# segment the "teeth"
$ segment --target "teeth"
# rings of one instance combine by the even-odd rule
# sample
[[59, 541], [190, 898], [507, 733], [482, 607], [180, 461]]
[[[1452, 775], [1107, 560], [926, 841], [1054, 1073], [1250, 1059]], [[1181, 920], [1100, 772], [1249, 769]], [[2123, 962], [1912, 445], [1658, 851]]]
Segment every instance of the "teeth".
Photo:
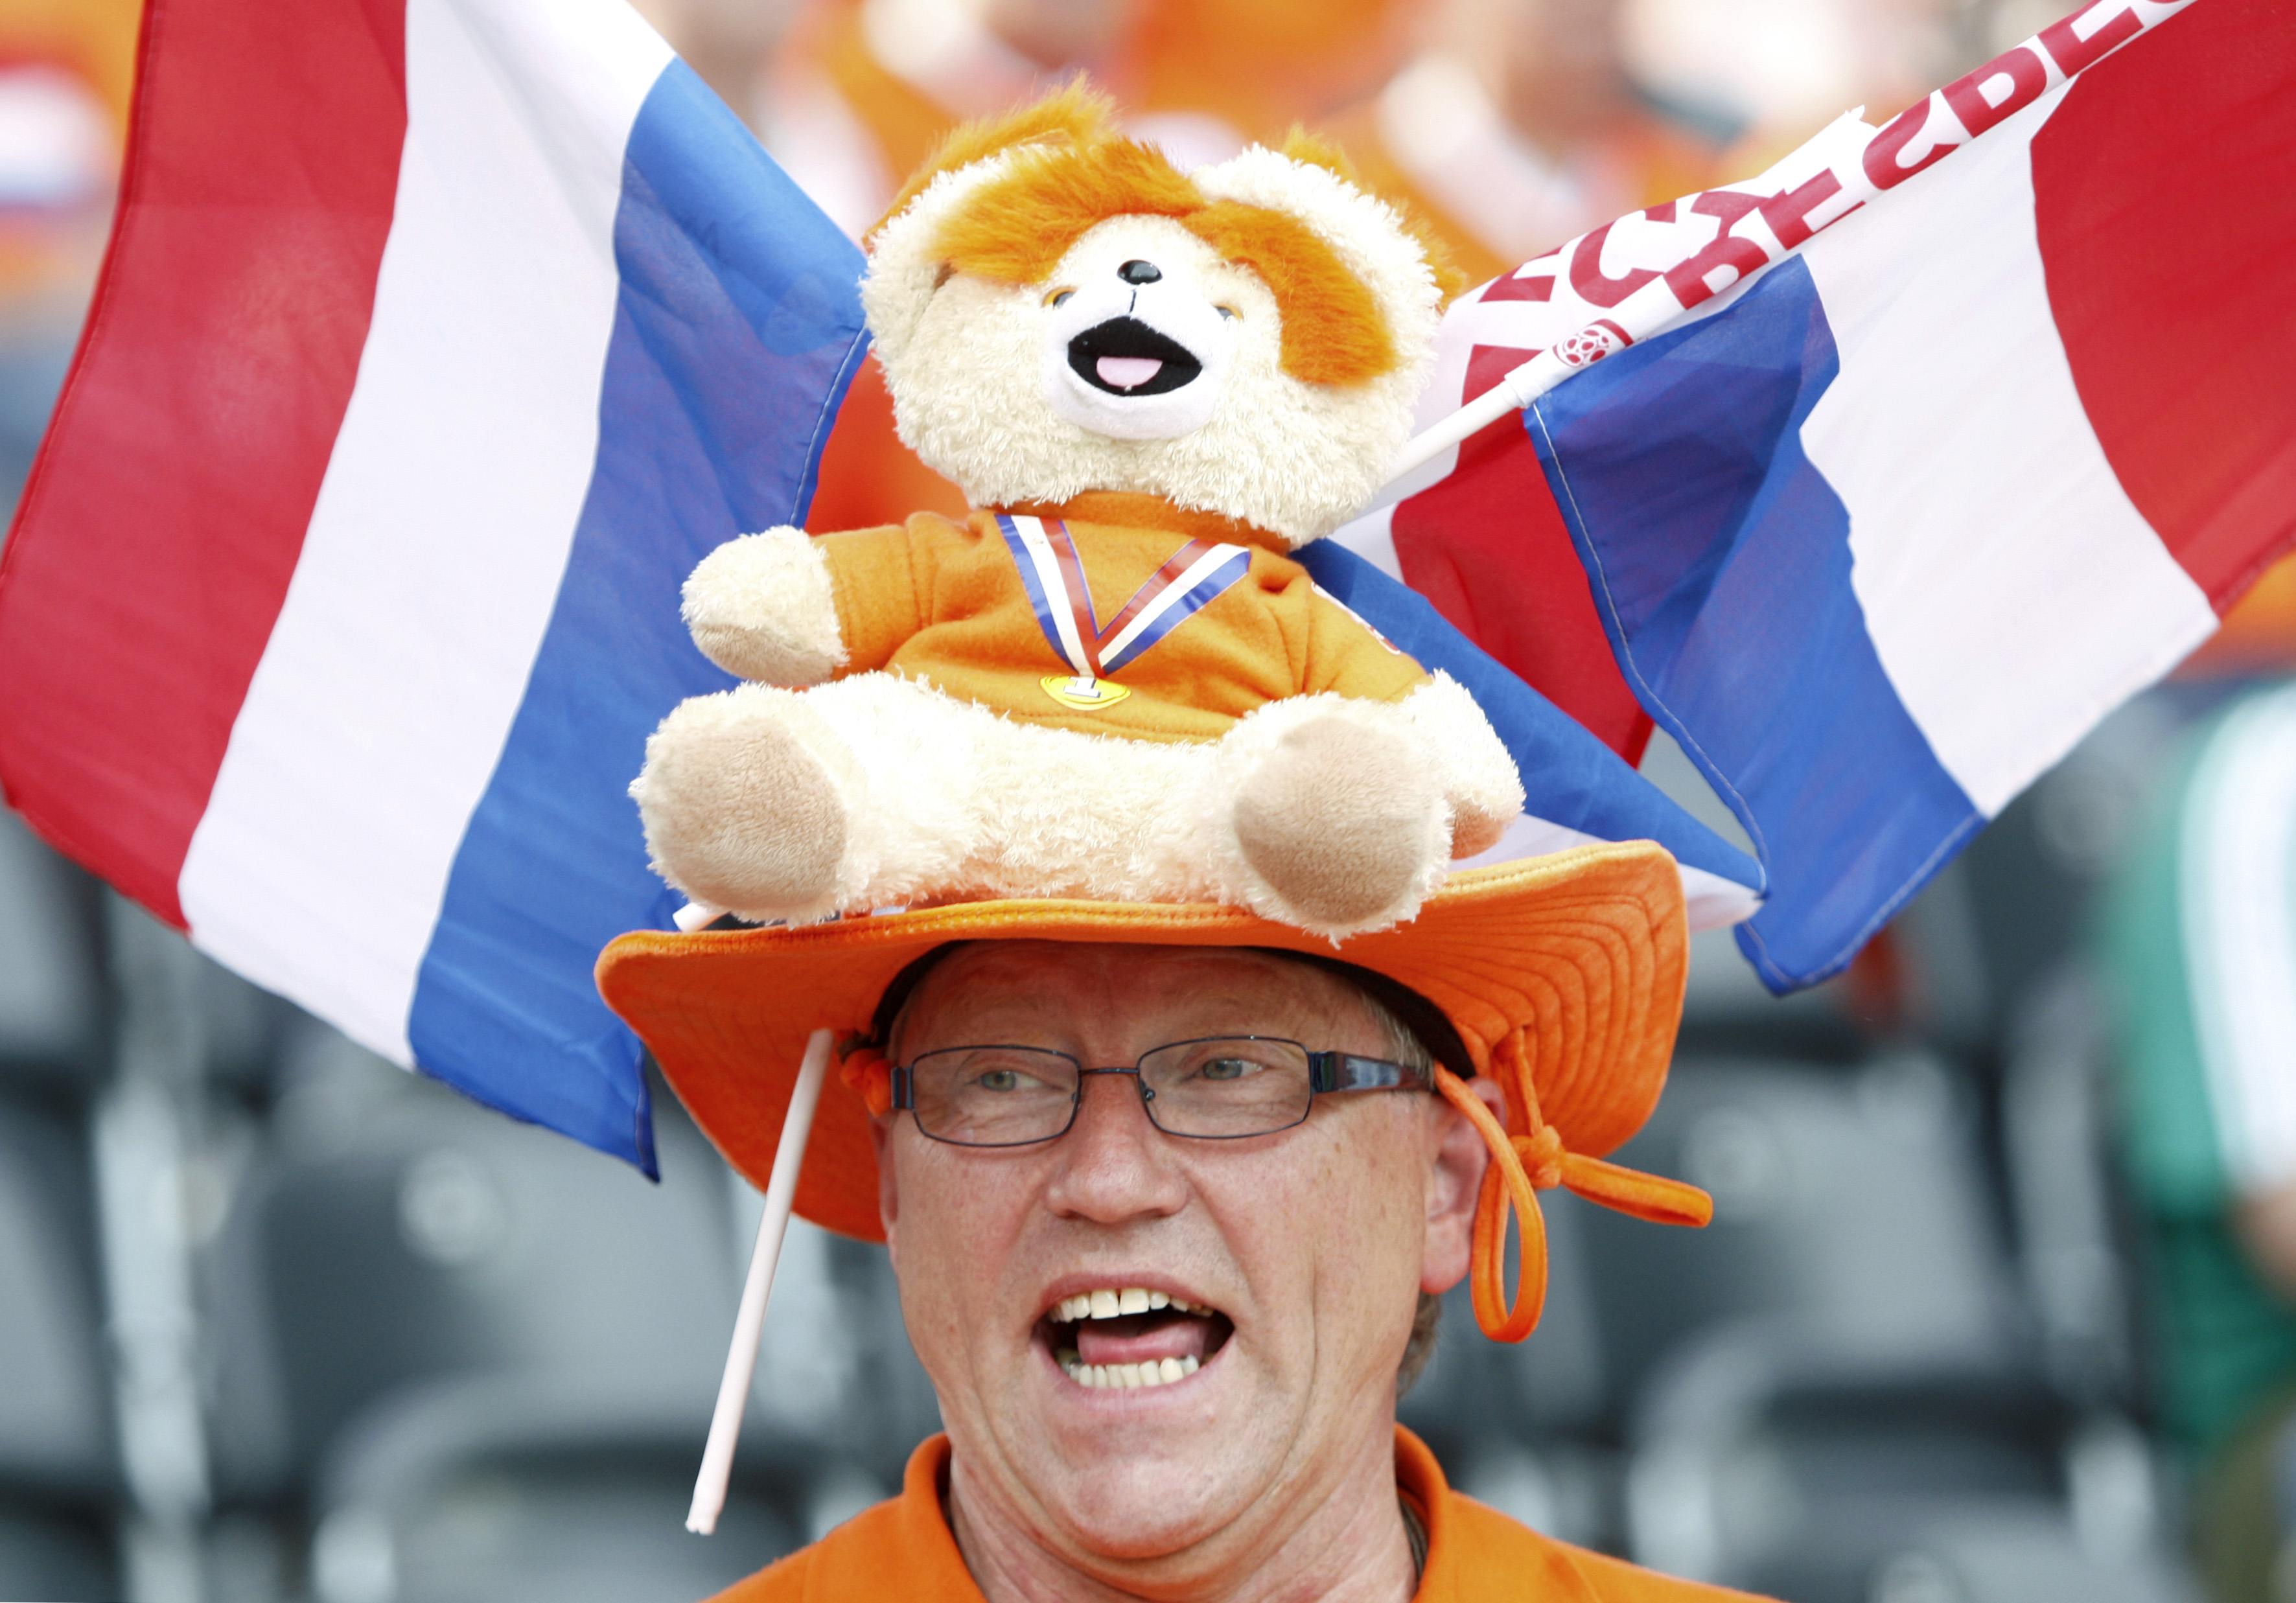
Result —
[[1197, 1305], [1164, 1292], [1136, 1287], [1098, 1289], [1065, 1297], [1052, 1309], [1050, 1317], [1057, 1323], [1071, 1323], [1088, 1319], [1108, 1319], [1167, 1309], [1191, 1315], [1209, 1315], [1213, 1312], [1210, 1307]]
[[1062, 1369], [1075, 1383], [1087, 1389], [1139, 1389], [1168, 1385], [1194, 1373], [1201, 1365], [1194, 1356], [1178, 1359], [1168, 1358], [1136, 1364], [1094, 1365], [1083, 1363], [1072, 1351], [1063, 1351], [1060, 1356]]

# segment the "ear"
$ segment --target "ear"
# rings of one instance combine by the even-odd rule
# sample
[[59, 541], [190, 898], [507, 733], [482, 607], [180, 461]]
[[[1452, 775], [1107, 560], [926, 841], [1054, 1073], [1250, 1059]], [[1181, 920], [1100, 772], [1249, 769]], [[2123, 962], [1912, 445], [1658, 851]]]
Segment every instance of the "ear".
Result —
[[[1370, 341], [1352, 338], [1347, 361], [1324, 364], [1345, 372], [1375, 362], [1365, 377], [1399, 373], [1414, 391], [1432, 350], [1434, 333], [1445, 294], [1436, 257], [1396, 209], [1351, 183], [1337, 148], [1296, 133], [1283, 151], [1255, 146], [1224, 162], [1198, 169], [1190, 176], [1209, 199], [1277, 214], [1317, 241], [1377, 315], [1381, 333]], [[1328, 329], [1300, 330], [1302, 344], [1326, 344]], [[1318, 296], [1310, 304], [1319, 307], [1329, 297]], [[1287, 348], [1294, 333], [1287, 323]]]
[[[1419, 248], [1432, 272], [1441, 300], [1446, 305], [1469, 286], [1467, 277], [1454, 261], [1448, 246], [1422, 216], [1406, 203], [1391, 197], [1381, 197], [1401, 226]], [[1279, 152], [1293, 161], [1327, 170], [1351, 187], [1366, 189], [1343, 149], [1335, 143], [1296, 125], [1289, 132]]]
[[1055, 92], [1000, 117], [962, 123], [947, 135], [932, 154], [908, 179], [871, 234], [896, 217], [941, 176], [970, 167], [1000, 152], [1023, 144], [1089, 144], [1114, 135], [1117, 126], [1115, 107], [1111, 98], [1092, 89], [1087, 80], [1080, 74]]
[[893, 1165], [892, 1140], [893, 1121], [885, 1117], [872, 1117], [868, 1126], [876, 1165], [881, 1222], [889, 1247], [895, 1242], [898, 1211], [898, 1189]]
[[1079, 77], [1052, 94], [1003, 117], [959, 126], [909, 179], [882, 221], [865, 238], [870, 262], [862, 284], [863, 303], [873, 339], [889, 372], [898, 363], [944, 273], [939, 249], [943, 228], [978, 189], [1003, 174], [1018, 153], [1034, 148], [1073, 148], [1104, 141], [1115, 134], [1114, 103]]
[[[1426, 1232], [1420, 1288], [1431, 1295], [1442, 1295], [1464, 1278], [1470, 1268], [1473, 1216], [1489, 1154], [1480, 1135], [1464, 1116], [1440, 1098], [1431, 1098]], [[1504, 1123], [1505, 1112], [1503, 1091], [1489, 1076], [1479, 1076], [1467, 1082], [1468, 1087]]]

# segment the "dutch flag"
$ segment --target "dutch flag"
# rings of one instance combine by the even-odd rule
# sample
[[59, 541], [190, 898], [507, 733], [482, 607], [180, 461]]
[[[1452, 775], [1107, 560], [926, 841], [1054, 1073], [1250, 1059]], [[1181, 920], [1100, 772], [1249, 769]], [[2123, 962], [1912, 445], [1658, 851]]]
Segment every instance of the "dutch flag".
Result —
[[121, 211], [94, 311], [0, 573], [0, 770], [11, 800], [45, 836], [242, 973], [317, 1012], [377, 1052], [652, 1169], [651, 1127], [637, 1043], [594, 995], [591, 965], [613, 935], [668, 921], [676, 901], [649, 870], [627, 787], [655, 723], [683, 698], [731, 683], [684, 638], [678, 588], [696, 560], [734, 533], [800, 520], [841, 390], [863, 352], [857, 249], [774, 168], [742, 126], [620, 0], [179, 1], [150, 8]]
[[[679, 617], [678, 588], [699, 558], [734, 535], [802, 520], [824, 438], [863, 347], [858, 253], [622, 0], [173, 0], [150, 8], [119, 218], [87, 330], [0, 568], [0, 782], [40, 833], [242, 974], [301, 1003], [381, 1054], [652, 1170], [641, 1049], [592, 989], [595, 954], [617, 933], [671, 924], [678, 904], [649, 869], [629, 785], [655, 724], [683, 699], [730, 683], [693, 649]], [[1675, 853], [1701, 922], [1731, 923], [1755, 905], [1760, 871], [1403, 589], [1333, 547], [1316, 560], [1325, 588], [1480, 695], [1522, 765], [1533, 811], [1500, 855], [1599, 839], [1654, 838]]]
[[[1670, 270], [1689, 315], [1668, 332], [1617, 348], [1406, 481], [1410, 493], [1343, 536], [1628, 757], [1655, 722], [1677, 740], [1743, 823], [1767, 871], [1767, 899], [1738, 940], [1767, 984], [1781, 991], [1831, 976], [1987, 822], [2116, 706], [2166, 673], [2215, 630], [2222, 612], [2296, 535], [2296, 4], [2273, 0], [2098, 0], [1882, 127], [1847, 119], [1765, 178], [1618, 220], [1463, 298], [1446, 316], [1440, 372], [1422, 418], [1443, 418], [1529, 357], [1594, 327]], [[1732, 231], [1742, 225], [1799, 249], [1734, 283]], [[1863, 201], [1826, 175], [1856, 168], [1886, 186]]]

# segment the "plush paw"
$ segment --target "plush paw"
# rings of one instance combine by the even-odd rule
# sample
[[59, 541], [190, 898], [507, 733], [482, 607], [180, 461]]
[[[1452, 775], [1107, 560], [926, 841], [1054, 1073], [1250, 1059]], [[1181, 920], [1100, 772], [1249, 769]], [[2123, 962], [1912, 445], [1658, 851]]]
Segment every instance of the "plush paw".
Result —
[[1410, 915], [1439, 875], [1447, 838], [1446, 804], [1418, 743], [1375, 716], [1385, 709], [1367, 707], [1308, 717], [1283, 733], [1251, 771], [1234, 800], [1234, 826], [1243, 859], [1265, 894], [1247, 897], [1259, 911], [1309, 928], [1333, 934], [1379, 927]]
[[840, 637], [827, 563], [809, 536], [793, 528], [782, 528], [727, 541], [702, 560], [689, 577], [683, 591], [683, 616], [699, 649], [712, 661], [737, 676], [765, 684], [794, 688], [824, 683], [849, 658]]
[[1398, 705], [1436, 757], [1440, 770], [1437, 778], [1453, 810], [1450, 855], [1454, 859], [1473, 856], [1496, 846], [1523, 807], [1524, 789], [1513, 760], [1472, 695], [1447, 675], [1439, 672]]
[[691, 699], [676, 709], [649, 740], [645, 767], [633, 788], [657, 871], [692, 898], [755, 921], [800, 920], [835, 912], [834, 896], [851, 829], [838, 770], [849, 765], [841, 741], [794, 693], [742, 686], [732, 691]]

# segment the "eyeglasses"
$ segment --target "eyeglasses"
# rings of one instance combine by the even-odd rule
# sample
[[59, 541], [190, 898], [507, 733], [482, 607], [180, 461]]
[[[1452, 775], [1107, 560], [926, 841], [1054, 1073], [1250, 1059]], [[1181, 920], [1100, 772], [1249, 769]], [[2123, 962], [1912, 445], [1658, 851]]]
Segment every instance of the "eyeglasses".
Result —
[[1168, 1135], [1226, 1141], [1273, 1133], [1305, 1122], [1318, 1094], [1363, 1091], [1432, 1090], [1431, 1070], [1345, 1052], [1311, 1051], [1294, 1040], [1255, 1036], [1220, 1036], [1171, 1043], [1146, 1052], [1133, 1067], [1086, 1067], [1072, 1054], [1004, 1043], [932, 1051], [891, 1070], [892, 1107], [911, 1111], [921, 1133], [936, 1141], [974, 1147], [1012, 1147], [1052, 1141], [1066, 1133], [1075, 1121], [1087, 1075], [1132, 1075], [1151, 1123]]

